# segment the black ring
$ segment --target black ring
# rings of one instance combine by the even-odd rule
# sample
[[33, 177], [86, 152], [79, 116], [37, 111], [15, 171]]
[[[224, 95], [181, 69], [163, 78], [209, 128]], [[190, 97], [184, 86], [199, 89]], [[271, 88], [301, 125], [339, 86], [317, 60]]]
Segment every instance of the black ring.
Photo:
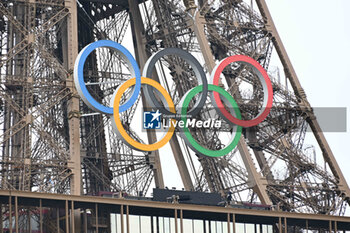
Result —
[[[197, 115], [204, 106], [207, 98], [208, 90], [208, 82], [204, 71], [202, 67], [196, 58], [191, 54], [181, 49], [177, 48], [166, 48], [163, 50], [159, 51], [151, 56], [147, 61], [144, 67], [142, 76], [145, 77], [151, 78], [153, 69], [157, 61], [162, 57], [168, 55], [176, 55], [188, 62], [192, 67], [194, 71], [198, 81], [198, 85], [203, 85], [203, 90], [196, 102], [191, 110], [189, 110], [187, 114], [193, 117]], [[144, 90], [144, 94], [148, 103], [153, 107], [159, 110], [162, 114], [169, 115], [175, 115], [164, 107], [162, 105], [157, 99], [153, 91], [151, 86], [147, 85]]]

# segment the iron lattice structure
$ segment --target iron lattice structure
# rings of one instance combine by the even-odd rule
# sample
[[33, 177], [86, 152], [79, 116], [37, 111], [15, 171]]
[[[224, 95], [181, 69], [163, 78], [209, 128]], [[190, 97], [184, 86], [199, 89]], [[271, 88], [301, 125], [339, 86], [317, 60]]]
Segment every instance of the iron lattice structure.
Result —
[[[256, 127], [245, 129], [237, 148], [228, 155], [220, 158], [211, 158], [192, 154], [177, 135], [170, 142], [171, 150], [177, 164], [185, 189], [203, 191], [218, 192], [224, 195], [232, 191], [234, 201], [260, 202], [278, 206], [285, 211], [342, 215], [349, 200], [350, 190], [320, 128], [276, 30], [265, 2], [258, 0], [252, 6], [241, 0], [210, 0], [206, 1], [154, 0], [143, 1], [131, 0], [78, 0], [52, 0], [48, 1], [32, 0], [5, 0], [0, 3], [0, 42], [1, 100], [0, 104], [1, 176], [0, 188], [43, 192], [97, 195], [100, 191], [125, 191], [133, 195], [145, 195], [152, 186], [164, 188], [159, 151], [148, 153], [137, 152], [127, 147], [117, 136], [111, 125], [109, 117], [92, 112], [79, 98], [74, 87], [72, 71], [77, 53], [86, 45], [99, 39], [108, 39], [124, 44], [131, 44], [131, 37], [136, 58], [141, 68], [150, 55], [164, 48], [177, 47], [190, 52], [199, 58], [208, 73], [214, 68], [215, 62], [234, 54], [243, 54], [253, 57], [269, 72], [274, 91], [274, 105], [267, 119]], [[94, 97], [107, 105], [118, 84], [131, 77], [120, 57], [107, 49], [98, 49], [89, 56], [84, 68], [85, 80]], [[224, 78], [222, 84], [235, 98], [245, 119], [253, 118], [258, 112], [262, 101], [262, 90], [257, 78], [246, 66], [233, 64], [223, 71]], [[197, 85], [190, 67], [183, 61], [169, 55], [162, 60], [152, 78], [161, 82], [172, 96], [176, 105], [186, 91]], [[226, 132], [218, 132], [211, 129], [192, 132], [200, 143], [212, 149], [221, 149]], [[145, 140], [133, 128], [132, 121], [138, 106], [148, 104], [140, 97], [138, 102], [121, 117], [125, 127], [132, 136], [138, 140], [151, 142], [155, 140], [155, 133], [149, 131]], [[311, 128], [320, 150], [315, 150], [304, 142], [307, 126]], [[207, 107], [201, 111], [200, 118], [218, 118], [211, 110], [209, 98]], [[321, 151], [316, 162], [309, 155]], [[273, 61], [277, 61], [277, 67], [270, 65]]]

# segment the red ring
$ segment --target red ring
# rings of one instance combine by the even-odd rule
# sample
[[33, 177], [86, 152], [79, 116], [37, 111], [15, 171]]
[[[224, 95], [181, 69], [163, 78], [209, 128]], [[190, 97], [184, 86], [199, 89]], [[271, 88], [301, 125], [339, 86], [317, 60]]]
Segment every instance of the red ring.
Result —
[[[224, 106], [220, 98], [219, 93], [215, 92], [213, 93], [215, 101], [219, 110], [223, 115], [225, 117], [231, 122], [237, 125], [245, 127], [249, 127], [257, 125], [265, 119], [269, 113], [271, 109], [273, 101], [273, 90], [270, 79], [267, 73], [263, 67], [255, 60], [247, 56], [243, 55], [235, 55], [228, 57], [221, 61], [221, 62], [217, 67], [215, 71], [214, 76], [212, 81], [214, 85], [218, 85], [219, 83], [220, 76], [225, 67], [231, 63], [236, 62], [244, 62], [249, 64], [255, 67], [262, 75], [266, 84], [268, 97], [266, 106], [263, 112], [261, 112], [258, 116], [251, 120], [241, 120], [236, 118], [227, 111]], [[266, 94], [264, 91], [264, 97]]]

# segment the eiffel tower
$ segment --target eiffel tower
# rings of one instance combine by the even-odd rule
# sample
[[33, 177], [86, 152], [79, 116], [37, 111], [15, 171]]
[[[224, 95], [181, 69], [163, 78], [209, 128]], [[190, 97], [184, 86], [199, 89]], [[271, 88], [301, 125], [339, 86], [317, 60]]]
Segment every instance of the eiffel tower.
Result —
[[[95, 195], [103, 191], [117, 192], [122, 190], [132, 195], [148, 195], [151, 187], [164, 188], [166, 184], [163, 178], [164, 170], [161, 163], [162, 151], [143, 153], [130, 149], [117, 136], [111, 124], [109, 117], [92, 111], [79, 99], [73, 81], [73, 68], [78, 52], [89, 43], [103, 39], [112, 40], [132, 48], [141, 69], [151, 54], [166, 48], [180, 48], [193, 54], [201, 61], [206, 72], [210, 73], [218, 61], [231, 55], [242, 54], [255, 58], [268, 72], [274, 89], [274, 103], [271, 112], [264, 122], [254, 127], [245, 129], [236, 149], [224, 157], [218, 158], [203, 157], [190, 151], [179, 136], [171, 138], [168, 154], [174, 157], [185, 190], [220, 193], [224, 196], [231, 192], [234, 202], [258, 202], [291, 212], [343, 215], [350, 200], [350, 189], [328, 144], [289, 58], [264, 0], [257, 0], [253, 3], [240, 0], [200, 0], [196, 2], [189, 0], [34, 0], [2, 0], [0, 4], [0, 57], [1, 97], [0, 108], [1, 130], [0, 189], [62, 194]], [[126, 67], [117, 55], [105, 48], [98, 49], [88, 57], [84, 69], [85, 80], [92, 95], [106, 105], [119, 84], [130, 77]], [[222, 85], [237, 101], [244, 119], [252, 119], [259, 112], [263, 96], [261, 84], [249, 68], [238, 64], [232, 64], [223, 71]], [[177, 104], [185, 92], [198, 85], [186, 62], [173, 56], [167, 56], [162, 59], [152, 77], [164, 86]], [[123, 124], [136, 140], [154, 142], [157, 136], [151, 130], [144, 139], [133, 128], [133, 119], [138, 110], [137, 106], [146, 104], [144, 99], [140, 98], [133, 107], [121, 115]], [[225, 133], [211, 129], [195, 132], [197, 141], [212, 148], [222, 148]], [[317, 155], [317, 162], [309, 155], [316, 152], [304, 142], [307, 127], [310, 127], [321, 153]], [[205, 120], [210, 114], [210, 108], [202, 110], [200, 117]], [[279, 60], [281, 65], [277, 67], [271, 64], [272, 58]], [[293, 88], [288, 89], [286, 83]]]

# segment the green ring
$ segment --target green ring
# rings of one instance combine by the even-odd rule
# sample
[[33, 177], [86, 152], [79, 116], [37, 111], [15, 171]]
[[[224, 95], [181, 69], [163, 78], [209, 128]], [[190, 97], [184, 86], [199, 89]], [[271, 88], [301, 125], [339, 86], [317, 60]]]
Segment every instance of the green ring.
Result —
[[[231, 143], [224, 148], [220, 150], [210, 150], [205, 148], [196, 141], [192, 136], [188, 128], [186, 127], [183, 128], [184, 135], [188, 141], [193, 147], [195, 150], [201, 154], [212, 157], [218, 157], [226, 155], [234, 149], [237, 145], [240, 139], [242, 132], [242, 126], [237, 125], [236, 132], [235, 136]], [[220, 87], [215, 85], [209, 84], [208, 86], [208, 90], [217, 92], [222, 95], [226, 99], [227, 99], [234, 109], [237, 118], [241, 120], [241, 114], [238, 105], [234, 99], [227, 91]], [[185, 97], [182, 106], [181, 115], [181, 119], [184, 123], [185, 127], [187, 120], [186, 115], [189, 104], [192, 99], [195, 95], [203, 91], [203, 86], [201, 85], [190, 90]]]

